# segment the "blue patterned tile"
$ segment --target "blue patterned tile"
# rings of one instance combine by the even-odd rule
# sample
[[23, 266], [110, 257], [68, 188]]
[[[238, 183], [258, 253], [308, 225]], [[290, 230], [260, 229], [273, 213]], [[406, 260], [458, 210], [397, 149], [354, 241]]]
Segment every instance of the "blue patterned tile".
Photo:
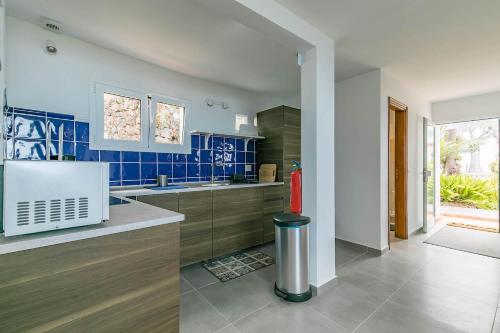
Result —
[[138, 152], [122, 151], [121, 154], [121, 161], [124, 162], [139, 162], [140, 158], [140, 153]]
[[216, 136], [211, 137], [212, 141], [211, 149], [219, 150], [223, 150], [224, 148], [224, 138], [222, 137]]
[[200, 135], [193, 134], [192, 136], [191, 134], [191, 148], [194, 149], [199, 149], [200, 147]]
[[235, 174], [236, 172], [236, 174], [245, 175], [245, 164], [236, 164]]
[[250, 164], [251, 168], [251, 170], [250, 171], [246, 171], [246, 176], [250, 176], [254, 175], [255, 170], [255, 166], [252, 164]]
[[156, 153], [148, 152], [141, 152], [141, 163], [156, 163], [157, 161], [157, 155]]
[[224, 150], [229, 151], [234, 151], [236, 148], [236, 142], [235, 138], [231, 138], [227, 137], [224, 140]]
[[157, 168], [157, 164], [151, 163], [141, 163], [141, 179], [157, 179], [158, 175]]
[[227, 163], [235, 163], [236, 159], [235, 158], [235, 152], [231, 151], [224, 151], [224, 162]]
[[172, 163], [172, 154], [170, 153], [158, 153], [158, 162], [161, 163]]
[[45, 133], [46, 129], [45, 122], [45, 118], [33, 116], [23, 115], [14, 114], [14, 134], [15, 138], [26, 139], [45, 139]]
[[113, 187], [114, 186], [121, 186], [121, 181], [110, 181], [109, 184], [109, 186]]
[[122, 180], [121, 184], [123, 185], [121, 186], [132, 186], [141, 185], [141, 184], [140, 180]]
[[121, 160], [121, 156], [120, 151], [101, 150], [100, 153], [100, 161], [109, 162], [120, 162]]
[[142, 179], [141, 182], [142, 185], [157, 185], [158, 183], [157, 179]]
[[170, 178], [174, 177], [173, 176], [172, 169], [172, 164], [170, 163], [162, 163], [158, 164], [158, 175], [166, 175]]
[[176, 163], [186, 162], [186, 154], [173, 154], [173, 162]]
[[200, 181], [200, 177], [187, 177], [187, 182], [198, 182]]
[[109, 166], [110, 175], [109, 176], [110, 181], [120, 181], [121, 179], [121, 164], [119, 163], [110, 163]]
[[245, 163], [245, 152], [237, 151], [236, 154], [236, 163]]
[[174, 178], [172, 179], [172, 183], [183, 183], [187, 181], [187, 178], [185, 177], [181, 177], [183, 178]]
[[4, 114], [4, 133], [7, 135], [12, 135], [13, 129], [13, 114], [11, 113], [8, 113]]
[[54, 140], [58, 140], [59, 138], [59, 129], [62, 125], [63, 127], [63, 140], [72, 141], [74, 140], [74, 123], [73, 121], [65, 120], [60, 119], [48, 118], [48, 122], [50, 127], [51, 135], [51, 139]]
[[255, 163], [255, 153], [251, 152], [247, 152], [246, 155], [246, 163]]
[[211, 177], [212, 173], [212, 165], [210, 164], [201, 164], [200, 167], [200, 177]]
[[187, 177], [199, 177], [200, 175], [200, 165], [198, 164], [187, 164]]
[[191, 154], [187, 155], [187, 162], [190, 163], [199, 163], [200, 161], [200, 150], [198, 149], [192, 149], [192, 150]]
[[219, 176], [224, 176], [224, 165], [215, 165], [214, 168], [214, 176], [221, 177]]
[[212, 163], [212, 150], [200, 150], [200, 162], [203, 163]]
[[236, 150], [239, 151], [244, 151], [245, 149], [245, 144], [244, 139], [236, 139]]
[[182, 163], [174, 163], [173, 166], [173, 178], [185, 178], [186, 176], [186, 164]]
[[31, 116], [35, 116], [46, 117], [47, 113], [43, 111], [29, 110], [31, 109], [15, 108], [14, 106], [13, 111], [14, 113], [19, 114], [27, 115]]
[[70, 120], [74, 120], [74, 115], [65, 114], [57, 113], [47, 112], [47, 117], [50, 118], [54, 118]]
[[[63, 155], [68, 156], [74, 156], [75, 154], [75, 146], [74, 142], [70, 142], [64, 141], [63, 144]], [[52, 142], [50, 146], [50, 152], [51, 156], [57, 156], [59, 152], [59, 146], [57, 142]]]
[[99, 161], [99, 151], [97, 150], [91, 150], [88, 143], [85, 143], [77, 142], [75, 151], [76, 155], [76, 160], [79, 161]]
[[14, 149], [15, 151], [14, 144], [14, 140], [12, 137], [8, 137], [5, 142], [6, 156], [7, 159], [13, 159], [14, 157]]
[[85, 122], [80, 122], [76, 121], [75, 124], [75, 141], [84, 142], [89, 142], [89, 124]]
[[224, 151], [220, 150], [214, 150], [213, 153], [214, 159], [214, 163], [218, 165], [219, 165], [223, 164], [224, 160]]
[[140, 164], [138, 163], [122, 163], [122, 180], [139, 180], [140, 178]]
[[235, 170], [235, 164], [231, 163], [227, 164], [226, 163], [224, 170], [224, 174], [225, 176], [229, 176], [234, 175], [236, 171]]
[[16, 139], [14, 149], [14, 159], [25, 160], [42, 160], [46, 159], [45, 150], [45, 140], [30, 140]]

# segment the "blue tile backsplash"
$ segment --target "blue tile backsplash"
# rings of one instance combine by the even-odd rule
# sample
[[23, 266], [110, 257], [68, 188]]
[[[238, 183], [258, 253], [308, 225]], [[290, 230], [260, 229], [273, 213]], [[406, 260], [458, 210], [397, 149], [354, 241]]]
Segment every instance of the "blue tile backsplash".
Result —
[[[255, 158], [255, 140], [250, 140], [245, 154], [245, 143], [243, 139], [226, 136], [214, 136], [209, 139], [205, 150], [205, 137], [201, 135], [192, 135], [191, 142], [191, 154], [183, 154], [100, 150], [91, 150], [89, 144], [89, 124], [85, 122], [75, 121], [72, 115], [61, 114], [10, 107], [5, 110], [4, 115], [6, 154], [8, 159], [40, 160], [45, 159], [46, 153], [45, 133], [48, 123], [51, 133], [52, 143], [50, 148], [51, 154], [56, 155], [59, 149], [57, 143], [59, 135], [59, 128], [63, 123], [63, 153], [67, 155], [75, 155], [77, 161], [104, 161], [110, 163], [110, 186], [123, 186], [149, 184], [155, 184], [158, 174], [167, 174], [173, 183], [186, 182], [209, 181], [212, 174], [212, 160], [214, 160], [214, 174], [218, 180], [226, 180], [235, 173], [243, 174], [250, 179], [256, 179]], [[245, 164], [251, 166], [251, 171], [245, 171]]]

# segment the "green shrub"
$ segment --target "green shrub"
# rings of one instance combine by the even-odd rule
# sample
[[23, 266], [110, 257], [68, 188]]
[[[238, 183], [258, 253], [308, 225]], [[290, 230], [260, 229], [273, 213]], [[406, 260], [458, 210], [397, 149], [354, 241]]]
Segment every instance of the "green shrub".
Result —
[[498, 183], [495, 177], [487, 179], [479, 179], [468, 176], [460, 175], [441, 175], [440, 180], [440, 194], [442, 202], [455, 203], [476, 208], [494, 210], [498, 209]]

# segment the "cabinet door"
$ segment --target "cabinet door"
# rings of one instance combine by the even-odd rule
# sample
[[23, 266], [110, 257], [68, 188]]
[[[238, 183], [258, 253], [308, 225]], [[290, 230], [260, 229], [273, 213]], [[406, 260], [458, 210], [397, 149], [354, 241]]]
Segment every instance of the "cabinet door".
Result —
[[146, 195], [136, 197], [138, 201], [157, 207], [173, 211], [178, 212], [179, 208], [178, 195], [177, 193], [162, 194]]
[[212, 258], [212, 219], [213, 215], [212, 198], [212, 191], [201, 191], [199, 192], [188, 192], [179, 194], [179, 212], [185, 215], [185, 221], [181, 222], [180, 237], [181, 241], [181, 264], [182, 266]]
[[262, 188], [250, 188], [248, 189], [232, 189], [213, 191], [213, 238], [214, 242], [213, 247], [213, 253], [215, 257], [257, 245], [262, 243], [263, 192]]
[[275, 229], [273, 219], [274, 214], [282, 213], [284, 208], [283, 205], [283, 186], [273, 186], [271, 187], [266, 187], [263, 189], [264, 193], [263, 212], [263, 242], [269, 242], [275, 240]]

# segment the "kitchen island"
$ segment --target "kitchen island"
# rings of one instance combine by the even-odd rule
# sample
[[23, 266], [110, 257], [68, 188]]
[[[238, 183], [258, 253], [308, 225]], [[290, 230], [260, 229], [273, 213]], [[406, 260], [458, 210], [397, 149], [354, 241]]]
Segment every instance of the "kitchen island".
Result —
[[179, 225], [185, 215], [127, 199], [128, 203], [110, 207], [110, 221], [97, 225], [6, 238], [0, 236], [0, 332], [23, 332], [27, 331], [48, 332], [177, 332], [179, 327]]

